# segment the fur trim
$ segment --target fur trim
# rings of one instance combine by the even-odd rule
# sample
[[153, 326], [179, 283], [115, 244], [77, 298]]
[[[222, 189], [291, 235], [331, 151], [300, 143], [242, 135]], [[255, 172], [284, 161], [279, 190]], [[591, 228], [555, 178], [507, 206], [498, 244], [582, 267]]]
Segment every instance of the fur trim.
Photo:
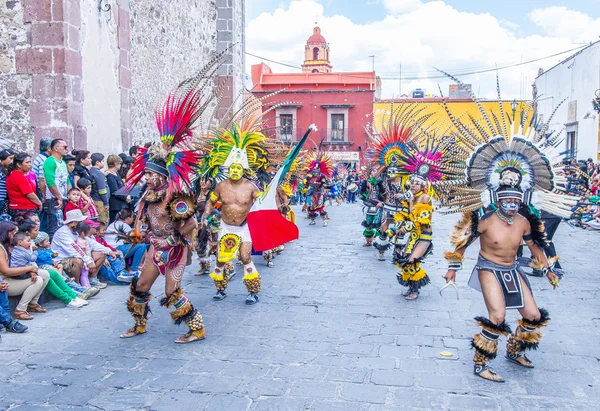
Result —
[[531, 350], [536, 350], [538, 347], [542, 339], [542, 331], [538, 328], [530, 332], [523, 329], [519, 326], [515, 334], [513, 335], [515, 340], [519, 343], [520, 351]]
[[471, 343], [471, 347], [484, 356], [489, 359], [493, 359], [496, 357], [498, 348], [498, 341], [491, 341], [487, 339], [480, 334], [475, 334], [472, 339]]
[[458, 262], [462, 263], [465, 257], [456, 252], [445, 251], [444, 254], [444, 258], [449, 262]]
[[181, 299], [184, 293], [183, 289], [179, 288], [178, 288], [169, 296], [164, 296], [160, 301], [160, 306], [166, 306], [167, 308], [176, 303]]
[[547, 310], [543, 308], [539, 308], [540, 314], [540, 319], [536, 320], [530, 320], [523, 318], [519, 321], [519, 325], [520, 324], [527, 328], [539, 328], [543, 326], [546, 326], [550, 320], [549, 314]]
[[142, 299], [146, 301], [150, 300], [152, 296], [150, 292], [149, 291], [145, 292], [143, 292], [137, 291], [137, 285], [139, 277], [135, 277], [131, 283], [130, 286], [130, 291], [131, 295], [138, 299]]
[[186, 320], [191, 312], [194, 311], [192, 304], [188, 302], [188, 303], [185, 304], [180, 308], [172, 312], [170, 312], [171, 317], [176, 325], [182, 324], [181, 323], [181, 322]]
[[480, 327], [489, 331], [496, 334], [507, 335], [512, 333], [512, 331], [506, 322], [506, 321], [498, 325], [495, 324], [488, 319], [484, 317], [475, 317], [474, 319]]
[[476, 213], [463, 213], [460, 221], [455, 225], [450, 237], [450, 241], [456, 248], [460, 248], [465, 247], [469, 245], [475, 240], [476, 236], [479, 219]]

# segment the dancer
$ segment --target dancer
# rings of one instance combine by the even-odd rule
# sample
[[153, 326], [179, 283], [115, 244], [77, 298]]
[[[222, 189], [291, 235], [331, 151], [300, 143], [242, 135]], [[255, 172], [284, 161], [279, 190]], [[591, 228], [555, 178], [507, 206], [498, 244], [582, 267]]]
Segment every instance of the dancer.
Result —
[[196, 120], [200, 117], [214, 95], [205, 91], [204, 87], [213, 87], [212, 78], [206, 77], [205, 73], [216, 67], [223, 54], [221, 53], [205, 66], [196, 77], [184, 81], [168, 98], [164, 106], [156, 110], [155, 116], [160, 138], [160, 145], [153, 145], [148, 148], [138, 148], [138, 153], [127, 180], [127, 188], [133, 188], [144, 176], [145, 184], [137, 208], [137, 216], [133, 238], [137, 237], [143, 220], [147, 226], [147, 233], [150, 238], [150, 246], [140, 276], [132, 281], [127, 307], [133, 316], [135, 326], [120, 336], [128, 338], [145, 333], [151, 297], [150, 289], [160, 275], [165, 276], [165, 295], [160, 301], [161, 306], [174, 307], [171, 316], [175, 324], [185, 323], [190, 329], [186, 334], [176, 339], [175, 343], [187, 343], [204, 339], [206, 335], [202, 317], [185, 295], [181, 285], [184, 270], [190, 258], [192, 238], [197, 226], [194, 216], [196, 209], [193, 176], [197, 175], [196, 169], [201, 158], [199, 152], [179, 150], [182, 146], [188, 146]]
[[[500, 99], [498, 114], [488, 113], [480, 107], [480, 118], [471, 118], [470, 123], [463, 123], [454, 116], [448, 116], [459, 131], [456, 135], [458, 146], [469, 148], [470, 157], [463, 167], [467, 177], [443, 188], [442, 202], [453, 212], [463, 212], [462, 219], [455, 227], [451, 240], [456, 250], [444, 253], [449, 265], [445, 280], [454, 283], [457, 271], [462, 268], [463, 257], [467, 247], [480, 238], [480, 252], [477, 262], [469, 280], [469, 285], [482, 292], [488, 311], [488, 317], [474, 317], [482, 331], [473, 337], [475, 375], [490, 381], [503, 382], [503, 378], [491, 369], [489, 361], [497, 356], [499, 335], [508, 336], [506, 359], [513, 363], [526, 368], [533, 368], [533, 364], [526, 355], [525, 351], [537, 348], [542, 339], [541, 328], [547, 325], [550, 319], [548, 311], [537, 306], [529, 282], [516, 261], [518, 247], [523, 239], [554, 289], [560, 284], [541, 248], [548, 244], [543, 224], [530, 210], [529, 205], [568, 218], [576, 198], [554, 193], [564, 183], [557, 176], [561, 168], [555, 160], [555, 139], [544, 140], [544, 135], [552, 118], [537, 132], [528, 115], [530, 108], [521, 106], [512, 118], [506, 118]], [[505, 320], [506, 309], [518, 309], [522, 317], [513, 333]]]
[[363, 247], [369, 247], [373, 246], [373, 238], [379, 235], [379, 228], [381, 227], [383, 214], [383, 207], [379, 206], [379, 205], [383, 200], [381, 181], [371, 175], [372, 169], [370, 166], [367, 172], [367, 177], [361, 184], [360, 193], [364, 206], [365, 218], [361, 224], [364, 228], [363, 233], [365, 240]]
[[[206, 203], [210, 195], [214, 188], [214, 181], [209, 177], [202, 177], [199, 181], [198, 195], [196, 201], [198, 209], [196, 216], [199, 226], [198, 233], [196, 240], [195, 248], [200, 261], [200, 267], [196, 275], [208, 275], [211, 271], [211, 267], [210, 256], [217, 254], [217, 241], [220, 222], [220, 212], [214, 208], [211, 215], [204, 218], [204, 211]], [[206, 220], [207, 224], [203, 224]]]
[[260, 190], [248, 178], [252, 178], [258, 170], [266, 171], [268, 166], [267, 153], [262, 146], [265, 137], [260, 131], [260, 117], [253, 117], [244, 121], [232, 123], [228, 129], [219, 128], [210, 143], [210, 151], [206, 159], [206, 172], [215, 177], [219, 176], [223, 181], [217, 184], [207, 200], [204, 215], [210, 216], [217, 202], [221, 202], [221, 221], [218, 239], [218, 255], [216, 267], [210, 275], [214, 282], [217, 290], [212, 299], [219, 301], [227, 297], [228, 282], [235, 266], [230, 262], [238, 255], [244, 267], [243, 279], [249, 293], [245, 303], [250, 305], [259, 302], [259, 294], [261, 287], [261, 278], [251, 258], [252, 242], [246, 221], [247, 216], [255, 200], [260, 194]]
[[305, 187], [310, 187], [307, 196], [307, 204], [310, 197], [310, 202], [307, 209], [310, 221], [309, 225], [316, 225], [316, 217], [320, 216], [323, 222], [323, 226], [327, 227], [328, 214], [326, 211], [326, 190], [331, 188], [330, 180], [333, 170], [333, 165], [332, 160], [326, 152], [314, 152], [309, 157], [308, 161], [307, 176], [305, 180]]

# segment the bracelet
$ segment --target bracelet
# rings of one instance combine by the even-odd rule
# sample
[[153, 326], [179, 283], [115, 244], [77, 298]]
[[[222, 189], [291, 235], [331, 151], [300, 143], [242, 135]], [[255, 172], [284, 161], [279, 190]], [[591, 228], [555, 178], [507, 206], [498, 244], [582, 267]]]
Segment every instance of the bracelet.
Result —
[[172, 237], [174, 236], [170, 236], [166, 238], [166, 241], [168, 245], [173, 246], [177, 243], [176, 242], [174, 238]]
[[547, 267], [543, 267], [541, 271], [542, 271], [543, 275], [547, 275], [546, 276], [550, 273], [550, 269]]
[[462, 270], [462, 262], [450, 262], [448, 266], [448, 270], [456, 270], [454, 271]]

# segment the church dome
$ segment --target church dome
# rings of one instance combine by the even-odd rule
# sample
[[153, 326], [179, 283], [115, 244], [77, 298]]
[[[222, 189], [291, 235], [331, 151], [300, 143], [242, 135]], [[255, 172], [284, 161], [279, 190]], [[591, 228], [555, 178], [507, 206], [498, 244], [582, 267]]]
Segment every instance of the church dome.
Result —
[[307, 44], [312, 45], [319, 45], [326, 44], [326, 40], [325, 39], [320, 33], [320, 28], [316, 26], [313, 30], [313, 34], [308, 38]]

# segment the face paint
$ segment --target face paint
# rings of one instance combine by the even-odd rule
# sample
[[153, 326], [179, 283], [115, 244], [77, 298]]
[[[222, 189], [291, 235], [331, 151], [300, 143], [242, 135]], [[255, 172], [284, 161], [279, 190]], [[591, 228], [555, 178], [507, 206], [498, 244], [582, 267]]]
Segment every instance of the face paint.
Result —
[[243, 169], [242, 165], [238, 164], [232, 164], [229, 168], [229, 175], [230, 179], [236, 181], [241, 179], [243, 175]]
[[145, 179], [146, 183], [150, 189], [156, 189], [156, 188], [161, 186], [162, 184], [161, 178], [162, 176], [157, 173], [150, 171], [146, 171], [145, 175]]
[[502, 202], [500, 203], [500, 207], [503, 213], [508, 214], [514, 214], [519, 211], [520, 204], [519, 202], [511, 201], [509, 202]]

